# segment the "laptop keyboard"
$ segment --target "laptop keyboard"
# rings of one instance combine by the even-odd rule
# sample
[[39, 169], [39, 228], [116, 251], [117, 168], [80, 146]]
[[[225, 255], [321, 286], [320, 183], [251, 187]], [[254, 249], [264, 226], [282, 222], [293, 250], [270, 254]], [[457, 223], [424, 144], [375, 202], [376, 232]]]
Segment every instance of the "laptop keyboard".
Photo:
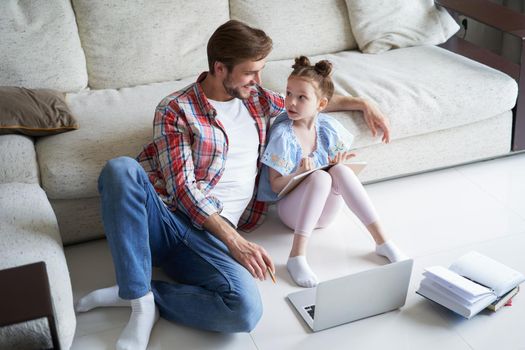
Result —
[[313, 321], [314, 317], [315, 309], [315, 305], [309, 305], [311, 306], [306, 306], [304, 307], [305, 311], [309, 314]]

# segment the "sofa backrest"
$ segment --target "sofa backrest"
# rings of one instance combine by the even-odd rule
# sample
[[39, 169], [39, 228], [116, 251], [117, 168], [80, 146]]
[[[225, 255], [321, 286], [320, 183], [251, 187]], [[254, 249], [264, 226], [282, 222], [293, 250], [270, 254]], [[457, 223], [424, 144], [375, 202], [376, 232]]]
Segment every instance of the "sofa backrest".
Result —
[[300, 55], [310, 56], [347, 50], [356, 49], [357, 45], [350, 26], [350, 22], [345, 0], [263, 0], [230, 0], [230, 15], [232, 19], [237, 19], [257, 28], [263, 29], [273, 40], [274, 44], [273, 50], [268, 60], [290, 59]]
[[155, 82], [174, 80], [197, 74], [207, 69], [206, 44], [209, 37], [218, 26], [229, 19], [229, 8], [227, 0], [174, 1], [170, 0], [137, 1], [121, 0], [102, 1], [82, 0], [72, 0], [76, 15], [81, 39], [86, 55], [90, 87], [97, 89], [106, 88], [117, 88]]
[[0, 32], [2, 36], [0, 44], [0, 85], [49, 88], [67, 92], [78, 91], [88, 86], [93, 89], [120, 88], [165, 81], [172, 81], [196, 75], [207, 69], [206, 44], [215, 29], [230, 18], [240, 20], [266, 31], [274, 39], [274, 49], [268, 60], [290, 59], [301, 54], [314, 55], [357, 48], [351, 29], [345, 0], [286, 0], [201, 0], [197, 1], [177, 0], [57, 0], [33, 1], [1, 0], [0, 5]]
[[10, 0], [1, 0], [0, 5], [0, 86], [21, 86], [29, 88], [48, 88], [63, 91], [77, 91], [86, 87], [88, 81], [85, 58], [81, 45], [75, 20], [75, 16], [69, 0], [24, 1]]

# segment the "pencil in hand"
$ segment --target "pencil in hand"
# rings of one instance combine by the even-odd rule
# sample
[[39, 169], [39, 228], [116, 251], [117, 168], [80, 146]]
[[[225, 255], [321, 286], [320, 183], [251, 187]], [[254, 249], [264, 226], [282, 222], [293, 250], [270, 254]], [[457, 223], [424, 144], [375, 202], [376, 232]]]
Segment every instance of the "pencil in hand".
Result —
[[276, 280], [274, 275], [270, 269], [268, 265], [267, 268], [267, 270], [270, 276], [273, 283], [276, 284]]

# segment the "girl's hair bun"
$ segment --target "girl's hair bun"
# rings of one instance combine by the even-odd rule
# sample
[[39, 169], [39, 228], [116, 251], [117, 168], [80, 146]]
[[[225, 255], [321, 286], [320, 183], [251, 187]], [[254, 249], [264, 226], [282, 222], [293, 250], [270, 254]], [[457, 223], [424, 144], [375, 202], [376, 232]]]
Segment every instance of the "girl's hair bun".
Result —
[[295, 59], [295, 64], [292, 66], [293, 70], [289, 77], [298, 77], [307, 79], [315, 82], [314, 86], [317, 95], [325, 97], [330, 100], [334, 92], [334, 85], [331, 76], [333, 65], [327, 60], [322, 60], [311, 66], [310, 60], [305, 56], [301, 56]]
[[291, 67], [294, 69], [296, 69], [304, 67], [309, 67], [311, 66], [310, 61], [306, 56], [302, 56], [295, 58], [295, 62], [293, 66]]
[[329, 77], [332, 71], [332, 63], [327, 60], [321, 60], [315, 64], [314, 68], [317, 73], [324, 77]]

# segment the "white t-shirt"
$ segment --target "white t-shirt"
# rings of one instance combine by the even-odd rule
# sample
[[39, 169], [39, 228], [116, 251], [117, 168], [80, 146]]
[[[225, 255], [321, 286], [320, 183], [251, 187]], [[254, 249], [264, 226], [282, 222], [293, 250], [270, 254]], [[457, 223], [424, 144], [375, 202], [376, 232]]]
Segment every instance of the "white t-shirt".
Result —
[[226, 102], [209, 100], [211, 104], [217, 111], [217, 118], [223, 125], [227, 135], [229, 144], [224, 173], [219, 181], [210, 193], [223, 203], [223, 211], [219, 214], [227, 219], [236, 226], [242, 214], [246, 208], [253, 194], [257, 172], [257, 164], [259, 144], [259, 137], [255, 122], [244, 104], [238, 97]]

